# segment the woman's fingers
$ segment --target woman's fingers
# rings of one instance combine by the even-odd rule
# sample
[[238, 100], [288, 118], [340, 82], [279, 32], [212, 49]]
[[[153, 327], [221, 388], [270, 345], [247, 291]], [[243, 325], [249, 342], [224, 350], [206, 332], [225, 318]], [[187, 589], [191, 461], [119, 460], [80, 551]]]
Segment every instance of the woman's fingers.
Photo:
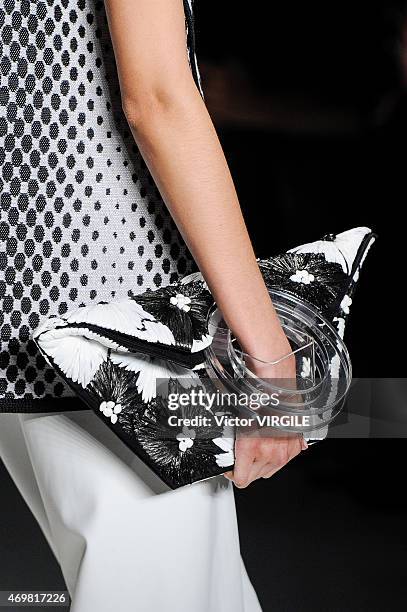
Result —
[[235, 464], [233, 472], [233, 480], [235, 485], [239, 488], [243, 488], [250, 484], [251, 480], [253, 465], [256, 459], [257, 454], [258, 439], [246, 437], [241, 437], [236, 439], [235, 448]]
[[307, 442], [301, 434], [300, 440], [301, 446], [301, 450], [306, 450], [308, 448], [308, 444]]
[[309, 447], [308, 446], [301, 436], [293, 438], [289, 438], [286, 451], [286, 459], [278, 461], [271, 461], [265, 464], [263, 467], [261, 478], [269, 478], [272, 476], [283, 467], [303, 450]]
[[233, 472], [226, 472], [224, 476], [233, 481], [238, 488], [243, 488], [247, 486], [252, 482], [260, 478], [269, 478], [282, 468], [292, 459], [308, 447], [302, 436], [296, 436], [287, 438], [239, 438], [236, 442], [236, 455], [235, 466]]
[[275, 474], [282, 466], [281, 467], [277, 467], [270, 463], [265, 465], [262, 471], [261, 478], [265, 479], [269, 478]]

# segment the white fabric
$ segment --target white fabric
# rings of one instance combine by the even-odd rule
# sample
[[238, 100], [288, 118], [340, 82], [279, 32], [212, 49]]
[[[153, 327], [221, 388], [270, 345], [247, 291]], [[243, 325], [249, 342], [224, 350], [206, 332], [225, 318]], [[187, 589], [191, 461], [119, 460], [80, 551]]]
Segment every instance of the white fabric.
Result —
[[0, 414], [0, 454], [12, 477], [36, 518], [58, 561], [72, 599], [71, 612], [159, 612], [259, 612], [261, 608], [240, 557], [238, 533], [232, 485], [222, 476], [173, 491], [169, 490], [90, 410], [60, 414], [22, 415]]

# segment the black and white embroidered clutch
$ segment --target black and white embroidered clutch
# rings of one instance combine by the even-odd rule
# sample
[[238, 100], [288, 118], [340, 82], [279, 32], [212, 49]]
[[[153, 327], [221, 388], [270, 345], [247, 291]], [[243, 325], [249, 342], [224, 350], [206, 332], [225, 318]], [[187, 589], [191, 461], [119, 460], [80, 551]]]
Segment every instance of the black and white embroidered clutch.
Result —
[[[210, 426], [180, 427], [178, 431], [169, 425], [170, 410], [167, 391], [162, 391], [157, 381], [168, 380], [175, 390], [208, 384], [205, 367], [206, 349], [212, 340], [207, 323], [208, 312], [213, 305], [213, 299], [201, 274], [197, 271], [176, 283], [124, 299], [81, 307], [61, 317], [50, 317], [35, 331], [34, 338], [44, 357], [57, 372], [122, 441], [130, 447], [171, 489], [212, 477], [234, 468], [234, 436], [228, 427], [211, 422]], [[285, 291], [311, 304], [336, 326], [342, 336], [361, 266], [375, 236], [368, 228], [356, 228], [335, 236], [329, 235], [319, 241], [298, 247], [282, 255], [258, 261], [268, 287]], [[184, 405], [182, 411], [183, 418], [206, 416], [208, 408], [197, 405]]]

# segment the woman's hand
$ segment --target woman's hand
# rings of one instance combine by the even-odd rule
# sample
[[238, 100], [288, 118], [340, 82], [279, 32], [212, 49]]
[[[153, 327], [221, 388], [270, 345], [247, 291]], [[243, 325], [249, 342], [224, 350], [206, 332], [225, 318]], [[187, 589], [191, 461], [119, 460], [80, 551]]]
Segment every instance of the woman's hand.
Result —
[[244, 436], [244, 437], [237, 438], [235, 446], [235, 464], [233, 472], [228, 472], [223, 475], [233, 481], [238, 488], [244, 488], [254, 481], [260, 478], [269, 478], [283, 467], [303, 450], [307, 449], [307, 444], [302, 436], [284, 437], [260, 437], [257, 433], [257, 437], [253, 438]]
[[[270, 477], [283, 467], [292, 459], [308, 447], [302, 435], [282, 436], [280, 432], [273, 432], [268, 428], [254, 432], [255, 437], [243, 432], [237, 437], [235, 447], [235, 464], [233, 472], [228, 472], [223, 475], [232, 480], [238, 488], [244, 488], [257, 479]], [[284, 388], [295, 389], [296, 375], [296, 365], [295, 358], [292, 354], [284, 359], [280, 358], [289, 355], [292, 350], [286, 336], [273, 330], [274, 334], [266, 347], [263, 339], [261, 345], [263, 350], [261, 354], [263, 361], [246, 356], [245, 361], [247, 367], [257, 376], [265, 381], [284, 380]], [[267, 361], [278, 362], [273, 364], [263, 362]]]

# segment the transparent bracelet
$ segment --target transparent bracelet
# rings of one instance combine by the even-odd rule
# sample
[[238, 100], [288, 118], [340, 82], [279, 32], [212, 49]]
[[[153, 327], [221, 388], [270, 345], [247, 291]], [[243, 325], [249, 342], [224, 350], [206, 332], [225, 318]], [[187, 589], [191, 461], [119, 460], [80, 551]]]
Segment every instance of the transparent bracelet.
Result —
[[[273, 361], [265, 361], [242, 350], [236, 339], [228, 328], [216, 306], [209, 312], [208, 327], [213, 340], [207, 351], [207, 366], [230, 392], [245, 394], [260, 392], [278, 392], [282, 400], [273, 412], [282, 415], [301, 415], [303, 423], [308, 423], [298, 427], [297, 431], [310, 439], [317, 439], [326, 435], [326, 427], [341, 410], [351, 382], [352, 370], [349, 355], [345, 344], [331, 324], [313, 307], [286, 292], [278, 290], [271, 290], [270, 295], [281, 324], [292, 349], [289, 353]], [[283, 379], [262, 379], [247, 366], [247, 360], [264, 365], [274, 366], [294, 357], [295, 361], [295, 380]]]

